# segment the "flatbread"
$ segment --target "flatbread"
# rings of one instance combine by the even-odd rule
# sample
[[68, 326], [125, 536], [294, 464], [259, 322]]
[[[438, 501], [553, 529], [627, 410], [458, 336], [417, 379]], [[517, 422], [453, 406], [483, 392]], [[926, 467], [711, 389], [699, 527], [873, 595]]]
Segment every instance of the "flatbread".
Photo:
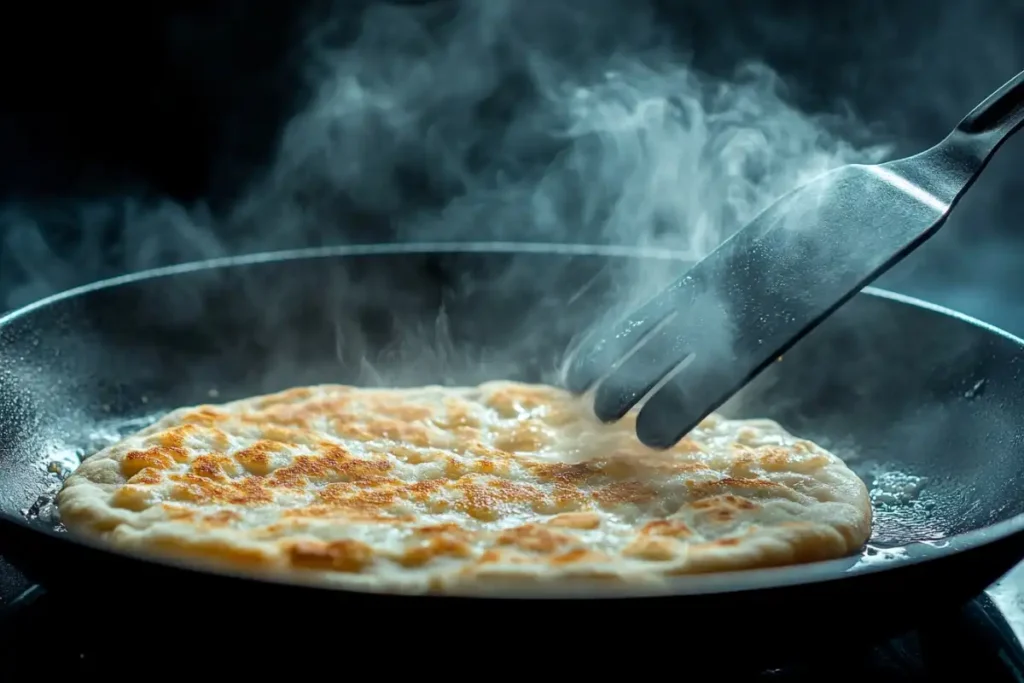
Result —
[[500, 582], [660, 582], [671, 576], [787, 565], [843, 557], [860, 549], [870, 535], [871, 509], [865, 484], [836, 456], [808, 441], [795, 438], [771, 420], [728, 420], [714, 414], [670, 451], [650, 451], [636, 439], [634, 414], [610, 426], [597, 422], [581, 400], [555, 387], [499, 381], [473, 387], [363, 388], [335, 385], [304, 387], [223, 404], [183, 408], [170, 413], [151, 426], [86, 459], [66, 481], [57, 499], [59, 513], [68, 530], [98, 538], [121, 550], [153, 553], [300, 578], [343, 588], [438, 592]]

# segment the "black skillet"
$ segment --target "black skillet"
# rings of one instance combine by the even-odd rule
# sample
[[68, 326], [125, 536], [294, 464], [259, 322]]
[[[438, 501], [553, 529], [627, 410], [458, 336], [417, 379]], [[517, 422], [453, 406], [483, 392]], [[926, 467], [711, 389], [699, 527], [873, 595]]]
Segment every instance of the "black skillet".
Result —
[[[466, 642], [498, 633], [547, 642], [558, 628], [593, 644], [628, 648], [670, 647], [757, 665], [788, 657], [828, 656], [853, 643], [886, 636], [969, 600], [1024, 557], [1023, 437], [1024, 342], [978, 321], [881, 290], [865, 290], [748, 386], [726, 412], [770, 418], [839, 452], [871, 484], [881, 464], [889, 496], [878, 498], [872, 544], [856, 557], [804, 566], [682, 578], [661, 594], [610, 588], [569, 592], [415, 597], [346, 592], [251, 578], [116, 553], [57, 530], [45, 504], [60, 483], [51, 463], [70, 460], [75, 449], [97, 447], [95, 431], [136, 428], [140, 420], [179, 405], [222, 401], [296, 385], [329, 382], [416, 384], [427, 382], [470, 383], [492, 378], [556, 381], [563, 352], [589, 321], [670, 280], [685, 265], [673, 253], [597, 247], [451, 245], [367, 246], [264, 255], [169, 268], [111, 280], [44, 300], [0, 319], [0, 553], [30, 577], [62, 595], [116, 602], [91, 608], [195, 618], [202, 605], [217, 604], [207, 618], [244, 627], [249, 619], [331, 618], [331, 633], [371, 645], [394, 618], [390, 608], [434, 608], [419, 613], [420, 643]], [[917, 494], [896, 486], [908, 476], [925, 478]]]

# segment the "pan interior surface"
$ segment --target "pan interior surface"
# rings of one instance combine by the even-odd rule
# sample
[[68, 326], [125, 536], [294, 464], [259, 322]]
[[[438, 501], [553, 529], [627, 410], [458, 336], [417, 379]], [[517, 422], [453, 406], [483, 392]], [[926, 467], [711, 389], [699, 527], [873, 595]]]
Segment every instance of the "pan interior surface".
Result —
[[[217, 403], [294, 386], [337, 382], [369, 386], [472, 384], [492, 379], [556, 382], [564, 351], [595, 321], [614, 314], [678, 275], [685, 264], [674, 259], [591, 251], [394, 249], [325, 252], [317, 256], [243, 259], [226, 266], [183, 268], [86, 290], [8, 317], [0, 326], [0, 512], [50, 528], [56, 523], [49, 501], [77, 460], [168, 410], [185, 405]], [[936, 545], [1022, 514], [1019, 416], [1024, 408], [1023, 351], [1018, 340], [976, 323], [877, 291], [859, 295], [766, 371], [722, 410], [732, 416], [774, 418], [789, 430], [833, 450], [863, 477], [871, 490], [876, 518], [872, 540], [864, 555], [845, 566], [866, 566], [916, 544]]]

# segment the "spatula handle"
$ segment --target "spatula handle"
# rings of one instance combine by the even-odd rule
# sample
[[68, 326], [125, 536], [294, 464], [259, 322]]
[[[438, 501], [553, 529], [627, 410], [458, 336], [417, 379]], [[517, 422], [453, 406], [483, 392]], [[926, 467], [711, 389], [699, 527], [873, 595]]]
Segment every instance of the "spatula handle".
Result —
[[973, 109], [946, 138], [930, 149], [912, 157], [882, 164], [945, 203], [947, 212], [972, 185], [997, 150], [1024, 125], [1024, 71], [1015, 76]]
[[993, 135], [1004, 137], [1014, 132], [1024, 121], [1024, 72], [1021, 72], [982, 102], [963, 119], [957, 127], [958, 132], [970, 135]]
[[[1004, 142], [1024, 125], [1024, 72], [1020, 72], [972, 110], [957, 126], [954, 130], [936, 149], [967, 162], [962, 168], [966, 172], [969, 166], [975, 166], [971, 171], [975, 177]], [[967, 183], [973, 182], [973, 177]]]

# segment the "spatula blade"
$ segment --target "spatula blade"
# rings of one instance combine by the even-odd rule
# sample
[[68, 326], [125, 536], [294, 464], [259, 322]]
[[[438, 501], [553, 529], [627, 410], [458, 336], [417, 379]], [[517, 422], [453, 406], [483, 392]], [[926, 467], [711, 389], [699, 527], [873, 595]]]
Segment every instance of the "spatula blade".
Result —
[[567, 368], [566, 385], [578, 392], [595, 386], [594, 411], [602, 421], [616, 421], [654, 391], [637, 418], [637, 435], [643, 443], [659, 449], [672, 445], [839, 306], [939, 228], [948, 213], [950, 203], [886, 166], [851, 165], [833, 171], [785, 196], [633, 315], [585, 342]]

